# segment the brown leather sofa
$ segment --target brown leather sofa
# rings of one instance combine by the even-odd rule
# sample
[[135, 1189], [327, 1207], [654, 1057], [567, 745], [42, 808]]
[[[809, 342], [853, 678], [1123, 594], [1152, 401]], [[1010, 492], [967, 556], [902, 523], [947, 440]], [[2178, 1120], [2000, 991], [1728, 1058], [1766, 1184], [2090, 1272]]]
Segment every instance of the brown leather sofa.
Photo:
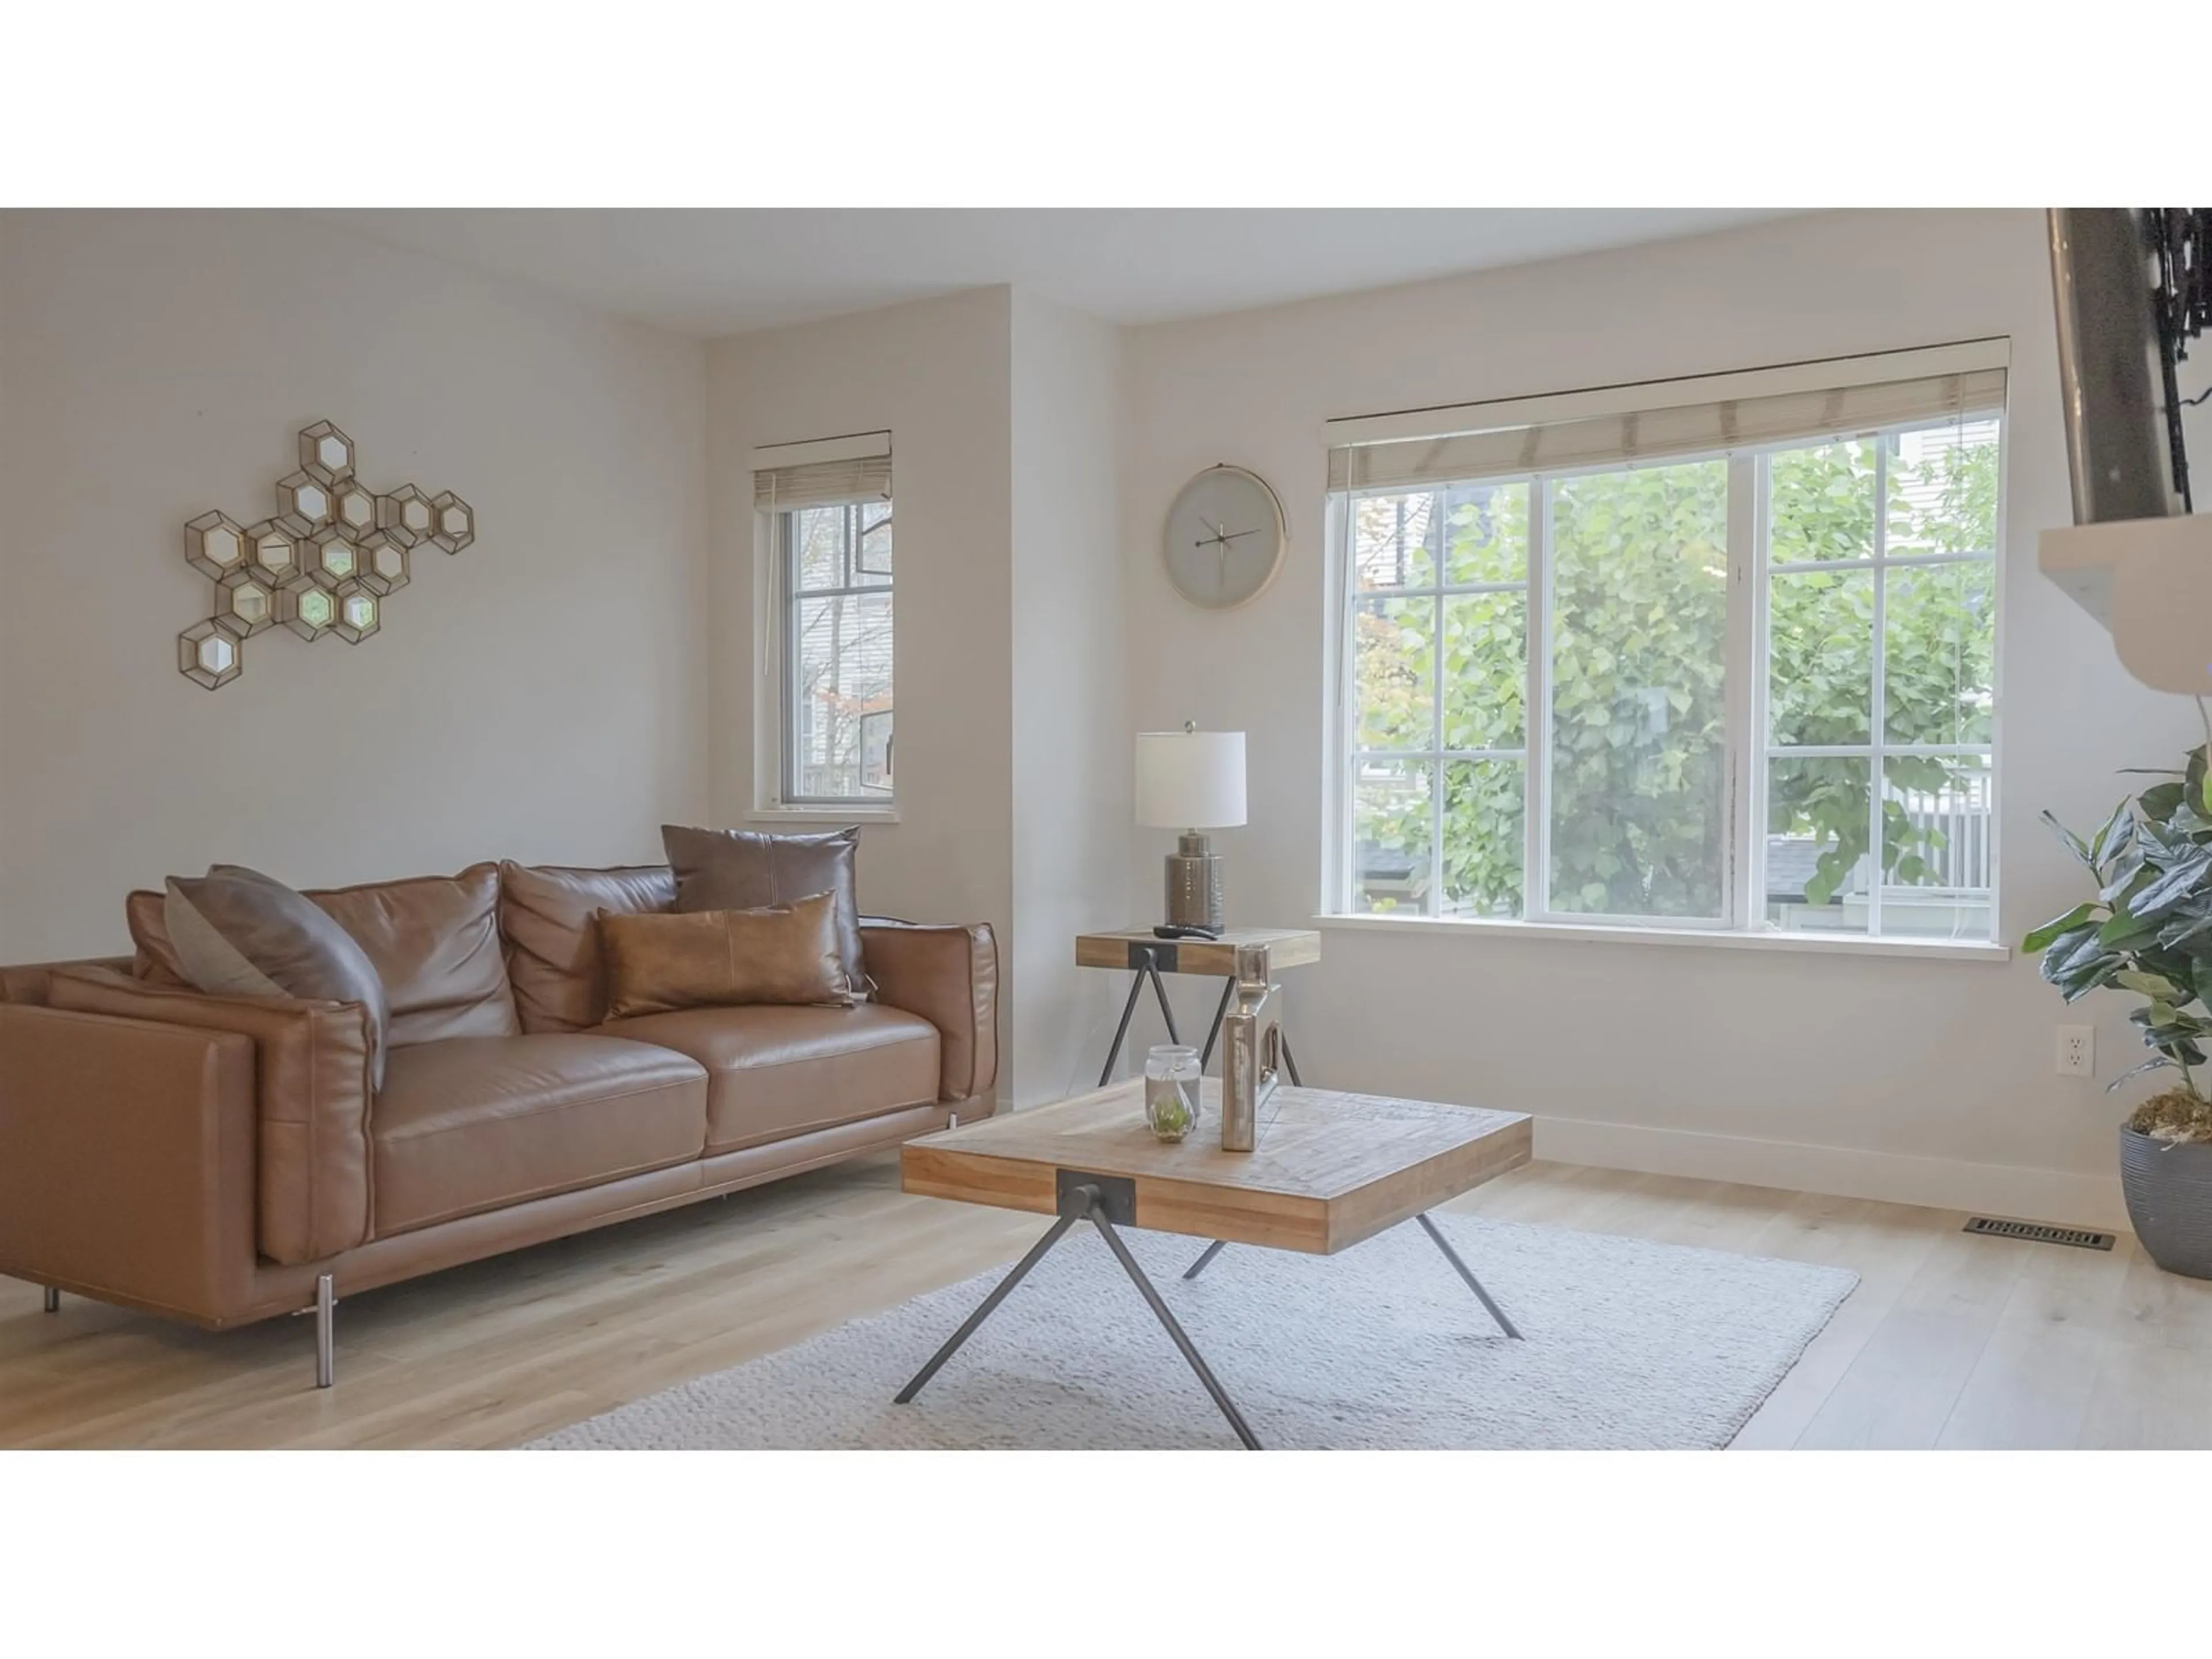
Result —
[[872, 1152], [992, 1110], [997, 1070], [997, 957], [991, 928], [862, 919], [863, 951], [874, 996], [850, 1008], [765, 1006], [699, 1009], [606, 1022], [594, 914], [668, 908], [676, 888], [665, 866], [597, 870], [507, 864], [309, 895], [359, 940], [383, 977], [391, 1011], [386, 1079], [371, 1092], [367, 1021], [356, 1004], [202, 995], [174, 972], [157, 893], [129, 897], [135, 957], [0, 969], [0, 1273], [70, 1291], [218, 1329], [313, 1307], [318, 1312], [318, 1382], [330, 1383], [331, 1311], [338, 1297]]

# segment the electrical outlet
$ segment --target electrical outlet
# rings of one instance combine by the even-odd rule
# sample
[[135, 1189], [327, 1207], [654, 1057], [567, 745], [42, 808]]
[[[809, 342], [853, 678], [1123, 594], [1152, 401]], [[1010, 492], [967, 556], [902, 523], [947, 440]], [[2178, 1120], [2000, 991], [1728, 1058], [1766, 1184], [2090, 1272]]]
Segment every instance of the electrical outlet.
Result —
[[2094, 1074], [2094, 1028], [2087, 1025], [2062, 1025], [2057, 1028], [2057, 1048], [2056, 1069], [2061, 1074], [2087, 1077]]

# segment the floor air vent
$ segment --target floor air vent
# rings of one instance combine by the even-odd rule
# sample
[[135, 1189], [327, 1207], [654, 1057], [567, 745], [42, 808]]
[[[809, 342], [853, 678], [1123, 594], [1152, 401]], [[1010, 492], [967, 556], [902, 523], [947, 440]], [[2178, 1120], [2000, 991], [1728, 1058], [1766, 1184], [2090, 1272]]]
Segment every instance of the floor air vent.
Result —
[[1972, 1217], [1966, 1223], [1963, 1231], [1968, 1233], [2111, 1251], [2114, 1244], [2114, 1236], [2110, 1233], [2007, 1219]]

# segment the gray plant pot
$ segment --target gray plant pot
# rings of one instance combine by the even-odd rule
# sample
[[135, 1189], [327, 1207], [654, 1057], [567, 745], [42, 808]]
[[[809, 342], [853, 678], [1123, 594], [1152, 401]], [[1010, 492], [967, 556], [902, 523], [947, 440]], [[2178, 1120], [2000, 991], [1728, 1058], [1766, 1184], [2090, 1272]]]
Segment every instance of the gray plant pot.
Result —
[[2212, 1142], [2166, 1143], [2124, 1127], [2120, 1129], [2121, 1180], [2132, 1226], [2145, 1251], [2158, 1266], [2168, 1272], [2199, 1279], [2212, 1279]]

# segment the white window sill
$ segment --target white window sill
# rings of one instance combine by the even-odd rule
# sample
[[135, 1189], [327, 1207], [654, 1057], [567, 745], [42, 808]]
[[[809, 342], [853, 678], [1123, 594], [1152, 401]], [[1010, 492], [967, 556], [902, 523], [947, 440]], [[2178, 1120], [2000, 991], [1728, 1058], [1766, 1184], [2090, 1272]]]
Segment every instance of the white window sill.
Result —
[[896, 823], [901, 821], [896, 804], [855, 804], [846, 808], [812, 803], [802, 805], [767, 805], [754, 807], [744, 815], [748, 823], [834, 826]]
[[1498, 940], [1527, 939], [1565, 943], [1706, 947], [1721, 949], [1916, 958], [1957, 962], [2004, 963], [2014, 954], [2008, 945], [1988, 941], [1868, 938], [1863, 935], [1780, 931], [1753, 933], [1680, 927], [1591, 926], [1551, 922], [1369, 915], [1321, 915], [1311, 919], [1322, 929], [1463, 936]]

